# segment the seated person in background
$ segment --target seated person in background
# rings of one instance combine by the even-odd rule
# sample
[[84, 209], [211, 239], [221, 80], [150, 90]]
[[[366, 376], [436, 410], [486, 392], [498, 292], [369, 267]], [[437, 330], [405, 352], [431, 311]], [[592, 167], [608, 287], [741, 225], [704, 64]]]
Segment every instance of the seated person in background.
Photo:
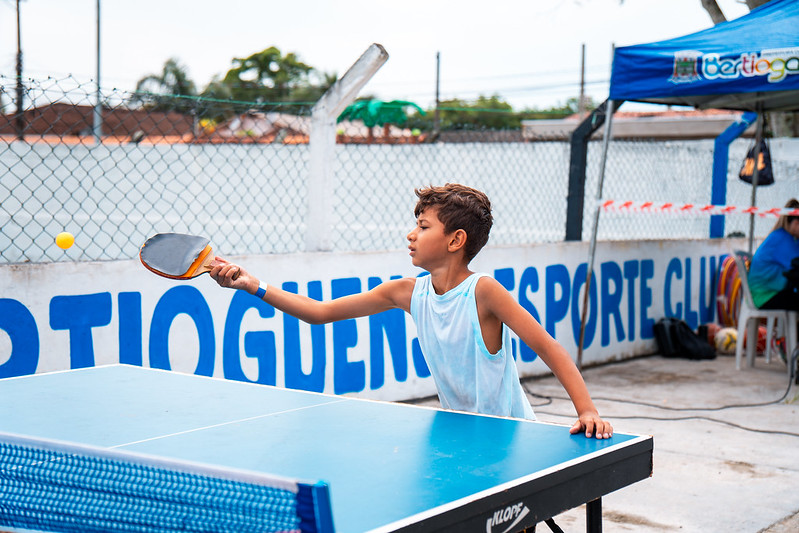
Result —
[[[777, 224], [755, 252], [749, 268], [748, 279], [754, 303], [757, 307], [765, 309], [778, 309], [799, 310], [799, 285], [793, 272], [791, 262], [796, 259], [793, 264], [799, 264], [799, 219], [799, 215], [784, 215], [779, 217]], [[786, 204], [787, 208], [799, 208], [799, 201], [792, 199]]]

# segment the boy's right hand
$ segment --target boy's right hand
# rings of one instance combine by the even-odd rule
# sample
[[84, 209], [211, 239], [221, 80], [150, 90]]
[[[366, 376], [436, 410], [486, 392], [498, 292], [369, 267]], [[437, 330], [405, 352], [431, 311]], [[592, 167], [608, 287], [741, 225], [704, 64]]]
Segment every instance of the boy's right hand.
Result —
[[209, 273], [210, 277], [216, 281], [220, 286], [240, 290], [244, 290], [251, 294], [255, 294], [259, 286], [259, 280], [252, 276], [240, 266], [230, 262], [220, 257], [215, 257], [213, 261], [210, 263], [211, 269]]
[[587, 438], [594, 437], [598, 439], [606, 439], [612, 437], [613, 433], [613, 429], [611, 423], [604, 420], [594, 411], [580, 414], [578, 419], [573, 425], [570, 430], [571, 435], [584, 431]]

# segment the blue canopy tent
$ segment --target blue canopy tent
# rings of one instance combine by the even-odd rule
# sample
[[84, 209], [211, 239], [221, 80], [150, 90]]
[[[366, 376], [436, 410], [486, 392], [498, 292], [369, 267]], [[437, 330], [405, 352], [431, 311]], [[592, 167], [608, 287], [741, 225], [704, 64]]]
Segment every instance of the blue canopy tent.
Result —
[[756, 111], [796, 110], [799, 106], [799, 6], [799, 0], [772, 0], [744, 16], [692, 34], [664, 41], [617, 48], [614, 53], [609, 100], [632, 101], [691, 106], [703, 109], [711, 108]]
[[[799, 111], [799, 0], [772, 0], [738, 19], [722, 23], [702, 31], [664, 41], [616, 48], [614, 54], [609, 96], [606, 107], [603, 142], [595, 216], [589, 252], [590, 256], [583, 309], [584, 316], [593, 265], [608, 144], [610, 139], [613, 110], [626, 101], [692, 106], [701, 109], [714, 108], [758, 112], [756, 140], [761, 140], [763, 126], [762, 113], [768, 111]], [[752, 206], [756, 202], [757, 172], [753, 175]], [[751, 252], [754, 221], [753, 216], [750, 225], [750, 248]], [[582, 355], [582, 333], [578, 350], [578, 365]]]
[[[799, 110], [799, 0], [772, 0], [746, 15], [699, 32], [664, 41], [617, 48], [614, 53], [609, 100], [613, 102], [633, 101], [692, 106], [703, 109], [714, 108], [758, 112], [757, 142], [762, 138], [762, 112]], [[752, 191], [752, 206], [756, 203], [757, 176], [755, 172]], [[750, 222], [750, 253], [752, 245], [754, 216]]]

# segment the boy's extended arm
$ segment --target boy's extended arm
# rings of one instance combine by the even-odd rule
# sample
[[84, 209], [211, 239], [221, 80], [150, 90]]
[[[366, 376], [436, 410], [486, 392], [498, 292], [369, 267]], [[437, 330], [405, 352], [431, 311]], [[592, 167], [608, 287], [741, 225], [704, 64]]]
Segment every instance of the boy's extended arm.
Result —
[[[386, 281], [370, 291], [327, 301], [318, 301], [305, 296], [284, 291], [273, 285], [269, 285], [263, 300], [279, 310], [312, 324], [326, 323], [373, 314], [398, 307], [408, 311], [414, 280], [410, 278]], [[211, 264], [212, 268], [209, 274], [221, 286], [245, 291], [251, 294], [256, 294], [260, 281], [239, 266], [220, 258], [216, 258]], [[233, 277], [238, 271], [238, 276]]]
[[506, 324], [518, 335], [521, 340], [537, 353], [552, 371], [567, 392], [573, 403], [578, 415], [578, 420], [571, 429], [572, 434], [584, 430], [587, 437], [607, 438], [612, 435], [612, 425], [601, 418], [591, 398], [581, 374], [568, 353], [508, 292], [505, 288], [492, 278], [482, 278], [477, 287], [478, 309], [482, 308], [481, 314], [488, 313], [495, 315], [499, 321]]

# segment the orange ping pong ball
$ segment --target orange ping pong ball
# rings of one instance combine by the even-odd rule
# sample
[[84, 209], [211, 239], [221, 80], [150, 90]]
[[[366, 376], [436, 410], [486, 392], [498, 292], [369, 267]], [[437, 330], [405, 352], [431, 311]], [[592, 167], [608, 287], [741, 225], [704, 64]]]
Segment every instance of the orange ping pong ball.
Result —
[[71, 247], [74, 243], [74, 237], [71, 233], [67, 232], [62, 232], [57, 235], [55, 239], [56, 245], [60, 248], [65, 250]]

